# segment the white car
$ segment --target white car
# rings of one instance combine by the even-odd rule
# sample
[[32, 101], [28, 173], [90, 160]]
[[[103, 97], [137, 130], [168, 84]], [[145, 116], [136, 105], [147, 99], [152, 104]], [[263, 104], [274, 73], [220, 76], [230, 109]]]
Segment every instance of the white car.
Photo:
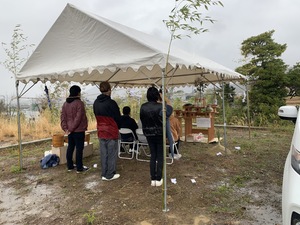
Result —
[[278, 109], [278, 114], [280, 118], [294, 121], [295, 127], [293, 136], [290, 148], [285, 164], [283, 177], [282, 194], [282, 217], [283, 225], [300, 225], [300, 111], [298, 106], [283, 106]]

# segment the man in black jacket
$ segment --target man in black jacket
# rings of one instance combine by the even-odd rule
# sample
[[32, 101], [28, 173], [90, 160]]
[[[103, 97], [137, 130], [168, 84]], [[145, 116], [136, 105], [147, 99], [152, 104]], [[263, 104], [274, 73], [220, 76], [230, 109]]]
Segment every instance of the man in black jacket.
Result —
[[[161, 186], [162, 184], [163, 154], [163, 135], [162, 112], [162, 103], [158, 102], [161, 97], [158, 89], [154, 87], [150, 87], [147, 91], [147, 98], [148, 102], [142, 104], [140, 111], [140, 120], [141, 118], [143, 132], [147, 139], [151, 154], [150, 163], [151, 186]], [[165, 98], [166, 104], [166, 116], [168, 117], [172, 114], [173, 110], [169, 100]]]

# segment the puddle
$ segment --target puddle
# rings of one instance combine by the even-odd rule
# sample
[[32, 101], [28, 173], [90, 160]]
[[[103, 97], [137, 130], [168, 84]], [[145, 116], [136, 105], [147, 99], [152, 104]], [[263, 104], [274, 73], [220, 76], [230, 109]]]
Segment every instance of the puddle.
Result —
[[[281, 209], [281, 191], [280, 187], [277, 188], [273, 186], [274, 187], [265, 187], [263, 190], [259, 188], [255, 187], [253, 187], [254, 182], [250, 182], [247, 187], [239, 189], [239, 193], [242, 194], [247, 194], [251, 196], [253, 200], [253, 202], [260, 201], [260, 199], [269, 199], [269, 205], [262, 205], [258, 206], [253, 204], [252, 206], [251, 204], [245, 207], [247, 208], [246, 213], [256, 220], [255, 224], [258, 225], [263, 225], [267, 224], [274, 225], [282, 224], [282, 219], [281, 212], [280, 207]], [[279, 208], [278, 208], [272, 207], [272, 205], [277, 206], [279, 205]]]
[[[18, 193], [20, 190], [4, 186], [6, 184], [0, 184], [0, 212], [1, 210], [0, 218], [1, 224], [12, 225], [24, 224], [24, 219], [29, 215], [39, 215], [40, 218], [45, 217], [50, 217], [56, 210], [54, 207], [55, 203], [59, 203], [60, 197], [56, 194], [57, 190], [48, 186], [44, 185], [32, 185], [28, 188], [32, 191], [26, 192], [21, 198]], [[51, 204], [49, 205], [49, 201]]]
[[251, 215], [257, 222], [254, 224], [260, 225], [271, 224], [275, 225], [276, 224], [282, 224], [281, 214], [274, 208], [270, 206], [251, 206], [247, 207], [247, 213]]
[[23, 203], [23, 199], [19, 198], [18, 196], [14, 194], [15, 190], [11, 188], [4, 188], [1, 184], [0, 189], [1, 187], [0, 197], [1, 201], [0, 202], [0, 212], [1, 210], [0, 218], [1, 224], [5, 224], [10, 225], [17, 224], [18, 221], [22, 221], [22, 219], [26, 216], [22, 213], [17, 212], [22, 211]]

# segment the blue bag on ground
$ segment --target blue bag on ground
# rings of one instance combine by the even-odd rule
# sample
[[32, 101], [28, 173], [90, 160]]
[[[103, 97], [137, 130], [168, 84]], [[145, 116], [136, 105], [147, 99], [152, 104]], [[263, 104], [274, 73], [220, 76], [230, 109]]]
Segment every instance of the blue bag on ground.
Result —
[[58, 165], [60, 161], [59, 157], [55, 154], [49, 154], [45, 156], [40, 162], [41, 168], [44, 169], [51, 167], [54, 167]]

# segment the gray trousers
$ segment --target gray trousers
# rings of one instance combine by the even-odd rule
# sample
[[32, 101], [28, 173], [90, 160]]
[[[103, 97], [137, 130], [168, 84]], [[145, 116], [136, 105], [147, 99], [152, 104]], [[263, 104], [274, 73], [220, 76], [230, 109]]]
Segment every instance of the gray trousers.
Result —
[[101, 167], [102, 171], [101, 172], [101, 176], [107, 178], [107, 179], [111, 179], [116, 173], [116, 164], [118, 153], [118, 141], [116, 138], [115, 140], [109, 139], [103, 139], [99, 138], [100, 147]]

